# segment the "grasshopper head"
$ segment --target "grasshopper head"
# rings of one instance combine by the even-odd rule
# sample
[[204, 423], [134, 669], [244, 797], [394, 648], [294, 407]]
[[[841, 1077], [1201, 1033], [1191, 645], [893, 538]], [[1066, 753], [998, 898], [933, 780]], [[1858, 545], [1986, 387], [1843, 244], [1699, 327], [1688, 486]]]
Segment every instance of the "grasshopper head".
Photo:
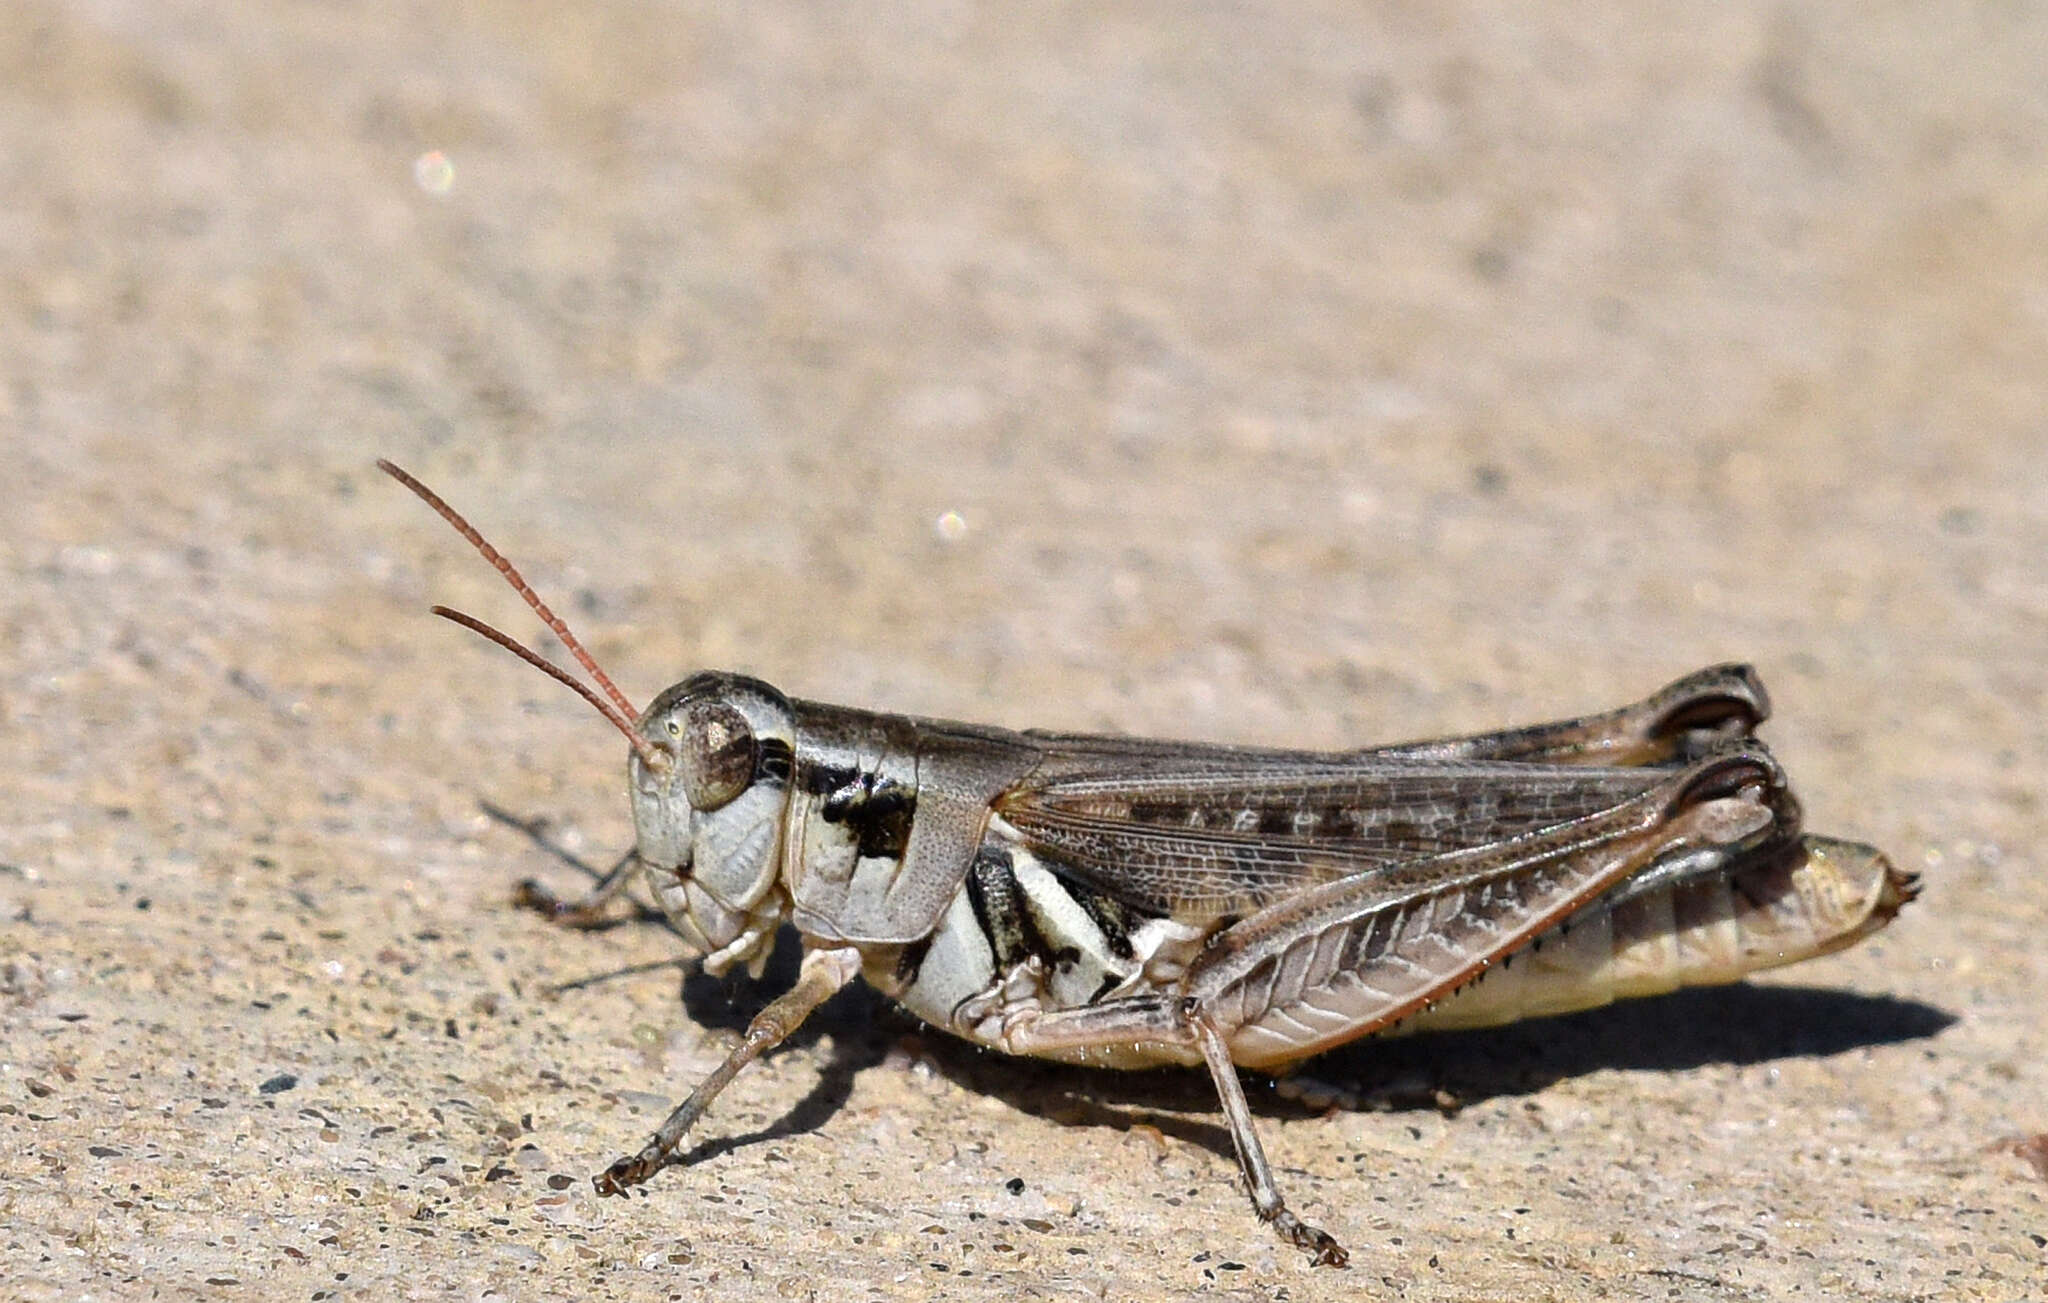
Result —
[[788, 904], [777, 885], [782, 819], [793, 763], [794, 715], [788, 699], [766, 683], [732, 674], [701, 673], [663, 692], [644, 713], [637, 711], [558, 616], [539, 598], [513, 565], [452, 507], [410, 473], [382, 459], [376, 464], [427, 503], [491, 563], [565, 645], [602, 694], [506, 634], [466, 614], [436, 605], [433, 612], [478, 633], [575, 691], [627, 737], [633, 751], [628, 774], [639, 857], [664, 912], [677, 927], [706, 950], [704, 968], [717, 975], [737, 962], [763, 967]]
[[792, 764], [794, 728], [789, 700], [768, 684], [741, 676], [707, 671], [663, 691], [636, 723], [637, 744], [629, 761], [629, 782], [639, 855], [654, 892], [671, 921], [706, 950], [705, 967], [716, 974], [741, 961], [763, 961], [787, 906], [777, 887], [783, 823]]

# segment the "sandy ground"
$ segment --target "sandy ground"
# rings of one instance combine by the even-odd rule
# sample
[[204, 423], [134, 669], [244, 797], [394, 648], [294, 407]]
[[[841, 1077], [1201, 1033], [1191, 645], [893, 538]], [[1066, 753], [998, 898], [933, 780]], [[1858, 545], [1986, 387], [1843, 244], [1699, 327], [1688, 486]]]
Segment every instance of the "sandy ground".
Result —
[[[0, 43], [0, 1294], [36, 1298], [2038, 1299], [2048, 1293], [2048, 1179], [1999, 1146], [2048, 1129], [2044, 844], [2048, 620], [2048, 17], [2028, 6], [1082, 6], [1000, 14], [937, 3], [856, 19], [831, 6], [10, 0]], [[399, 458], [464, 505], [564, 608], [637, 700], [701, 665], [749, 670], [804, 696], [997, 722], [1329, 746], [1520, 722], [1619, 704], [1698, 664], [1750, 658], [1775, 690], [1775, 743], [1817, 828], [1875, 841], [1927, 877], [1926, 897], [1875, 943], [1762, 981], [1506, 1031], [1345, 1051], [1313, 1069], [1388, 1107], [1318, 1111], [1254, 1090], [1285, 1189], [1357, 1251], [1350, 1273], [1312, 1272], [1250, 1218], [1204, 1083], [1184, 1073], [1120, 1078], [978, 1056], [851, 992], [723, 1099], [696, 1155], [631, 1202], [596, 1200], [586, 1182], [716, 1058], [770, 986], [681, 977], [661, 928], [566, 935], [509, 904], [522, 876], [569, 886], [626, 844], [620, 739], [559, 687], [423, 612], [435, 600], [535, 629], [483, 564], [369, 462]]]

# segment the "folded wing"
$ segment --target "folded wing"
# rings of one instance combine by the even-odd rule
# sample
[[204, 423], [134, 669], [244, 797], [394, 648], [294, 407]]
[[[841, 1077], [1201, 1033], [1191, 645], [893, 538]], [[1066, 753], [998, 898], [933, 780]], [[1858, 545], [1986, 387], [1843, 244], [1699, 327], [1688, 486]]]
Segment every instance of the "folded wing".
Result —
[[1024, 844], [1054, 872], [1078, 879], [1142, 912], [1198, 924], [1254, 911], [1300, 890], [1414, 858], [1486, 845], [1585, 818], [1630, 800], [1670, 776], [1663, 769], [1375, 758], [1367, 764], [1332, 763], [1328, 757], [1203, 751], [1182, 757], [1154, 751], [1134, 770], [1130, 756], [1106, 757], [1099, 767], [1071, 753], [1058, 762], [1053, 776], [1034, 776], [998, 798], [997, 811]]

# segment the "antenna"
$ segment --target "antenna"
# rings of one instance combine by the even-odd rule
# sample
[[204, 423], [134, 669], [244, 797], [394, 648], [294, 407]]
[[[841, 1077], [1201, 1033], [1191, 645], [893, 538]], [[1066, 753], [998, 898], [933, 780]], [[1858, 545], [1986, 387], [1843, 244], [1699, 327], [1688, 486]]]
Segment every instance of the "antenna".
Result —
[[491, 563], [558, 637], [622, 713], [629, 718], [637, 718], [639, 711], [602, 670], [561, 619], [541, 600], [510, 562], [482, 537], [480, 533], [438, 495], [406, 471], [386, 459], [378, 459], [377, 466], [416, 494], [454, 527], [485, 559]]
[[460, 625], [501, 646], [578, 693], [626, 736], [641, 760], [651, 768], [666, 769], [670, 758], [640, 735], [632, 725], [639, 712], [598, 665], [565, 624], [533, 591], [514, 566], [451, 506], [419, 480], [387, 459], [379, 459], [376, 465], [427, 503], [491, 563], [559, 638], [610, 699], [609, 703], [566, 671], [499, 630], [467, 614], [436, 604], [431, 612]]
[[639, 735], [629, 720], [586, 685], [572, 677], [569, 673], [495, 628], [465, 613], [440, 605], [430, 608], [432, 613], [468, 629], [504, 648], [578, 693], [625, 735], [643, 761], [651, 768], [665, 768], [669, 758]]

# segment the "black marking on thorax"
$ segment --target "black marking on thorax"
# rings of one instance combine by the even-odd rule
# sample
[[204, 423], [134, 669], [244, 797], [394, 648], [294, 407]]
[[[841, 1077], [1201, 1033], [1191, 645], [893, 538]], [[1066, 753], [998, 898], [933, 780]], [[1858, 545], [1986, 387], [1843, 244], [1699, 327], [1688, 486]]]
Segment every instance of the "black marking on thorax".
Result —
[[964, 882], [975, 918], [989, 941], [999, 973], [1035, 955], [1049, 968], [1057, 961], [1054, 948], [1040, 930], [1015, 875], [1011, 853], [1004, 848], [983, 843]]
[[823, 798], [817, 809], [826, 823], [843, 824], [853, 836], [859, 857], [901, 860], [906, 852], [916, 807], [916, 788], [884, 775], [850, 766], [816, 763], [803, 769], [804, 790]]
[[814, 796], [827, 794], [853, 783], [860, 771], [857, 766], [809, 760], [802, 767], [802, 788], [806, 793]]
[[1129, 938], [1133, 923], [1133, 912], [1125, 903], [1113, 896], [1096, 890], [1080, 880], [1057, 874], [1063, 887], [1099, 930], [1111, 955], [1120, 959], [1130, 959], [1135, 955]]
[[927, 955], [932, 947], [936, 934], [936, 930], [903, 946], [898, 955], [894, 968], [895, 981], [902, 987], [907, 987], [915, 982]]
[[790, 782], [794, 768], [794, 753], [790, 742], [778, 737], [763, 737], [758, 740], [754, 778], [755, 782], [768, 781], [785, 788]]

